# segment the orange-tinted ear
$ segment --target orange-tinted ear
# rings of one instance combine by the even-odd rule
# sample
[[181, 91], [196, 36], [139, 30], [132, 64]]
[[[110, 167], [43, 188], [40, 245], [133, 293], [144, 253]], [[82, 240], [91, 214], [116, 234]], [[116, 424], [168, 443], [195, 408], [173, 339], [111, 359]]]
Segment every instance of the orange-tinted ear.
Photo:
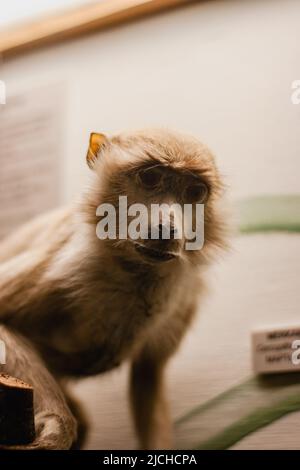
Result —
[[92, 170], [97, 157], [100, 150], [107, 142], [107, 138], [104, 134], [96, 133], [91, 133], [90, 136], [89, 147], [86, 158], [87, 160], [88, 165]]

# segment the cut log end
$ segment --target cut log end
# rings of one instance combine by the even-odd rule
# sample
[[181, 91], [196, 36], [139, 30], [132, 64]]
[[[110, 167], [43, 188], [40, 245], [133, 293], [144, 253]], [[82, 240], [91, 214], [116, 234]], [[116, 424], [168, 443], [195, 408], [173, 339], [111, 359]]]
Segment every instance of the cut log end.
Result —
[[33, 387], [18, 378], [12, 377], [6, 374], [0, 374], [0, 444], [5, 445], [18, 445], [27, 444], [33, 441], [35, 437], [34, 417], [33, 396]]

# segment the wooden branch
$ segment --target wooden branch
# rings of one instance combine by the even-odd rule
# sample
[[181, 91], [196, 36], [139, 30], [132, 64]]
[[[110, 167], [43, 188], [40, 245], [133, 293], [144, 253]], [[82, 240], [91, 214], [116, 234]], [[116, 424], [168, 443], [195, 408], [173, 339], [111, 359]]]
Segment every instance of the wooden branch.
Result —
[[48, 15], [32, 22], [23, 24], [17, 27], [8, 28], [0, 31], [0, 53], [5, 57], [17, 54], [44, 45], [75, 37], [89, 32], [96, 31], [131, 20], [140, 17], [151, 14], [177, 6], [191, 3], [192, 0], [106, 0], [102, 2], [82, 6], [78, 8], [65, 11], [56, 15]]

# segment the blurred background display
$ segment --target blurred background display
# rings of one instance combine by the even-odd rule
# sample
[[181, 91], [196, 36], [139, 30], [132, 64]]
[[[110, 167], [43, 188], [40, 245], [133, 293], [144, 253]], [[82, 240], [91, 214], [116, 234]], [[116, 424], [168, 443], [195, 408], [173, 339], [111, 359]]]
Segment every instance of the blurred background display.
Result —
[[[232, 0], [222, 1], [104, 0], [100, 2], [66, 1], [11, 1], [2, 7], [0, 23], [0, 78], [6, 86], [6, 103], [0, 106], [0, 237], [35, 214], [72, 201], [88, 181], [89, 173], [85, 160], [90, 132], [111, 133], [125, 129], [165, 126], [194, 134], [210, 146], [216, 155], [238, 222], [232, 250], [211, 272], [211, 292], [183, 346], [171, 365], [168, 378], [173, 420], [181, 418], [175, 431], [177, 447], [299, 448], [300, 412], [288, 415], [291, 394], [300, 396], [299, 377], [287, 379], [287, 383], [261, 383], [254, 378], [251, 363], [250, 333], [253, 328], [274, 323], [299, 324], [300, 230], [299, 176], [300, 172], [300, 105], [292, 103], [293, 83], [300, 78], [300, 2], [296, 0]], [[88, 410], [93, 425], [85, 448], [134, 448], [136, 444], [126, 403], [127, 370], [126, 364], [112, 374], [85, 380], [72, 386], [74, 393], [81, 398]], [[300, 409], [300, 403], [293, 402], [293, 411]]]

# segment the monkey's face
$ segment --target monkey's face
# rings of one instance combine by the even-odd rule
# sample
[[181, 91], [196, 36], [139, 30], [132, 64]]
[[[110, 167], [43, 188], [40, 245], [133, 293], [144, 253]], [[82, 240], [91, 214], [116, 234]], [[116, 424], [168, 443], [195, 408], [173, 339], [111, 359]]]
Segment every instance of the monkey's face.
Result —
[[[164, 131], [154, 130], [116, 136], [109, 140], [101, 135], [96, 134], [100, 140], [99, 147], [93, 148], [92, 141], [88, 155], [88, 162], [96, 171], [97, 178], [92, 195], [94, 209], [97, 214], [97, 235], [106, 241], [107, 246], [116, 254], [147, 263], [155, 264], [196, 258], [196, 252], [203, 251], [206, 244], [219, 243], [217, 234], [221, 224], [215, 213], [214, 208], [220, 187], [220, 180], [212, 156], [206, 147], [193, 138]], [[91, 140], [95, 139], [94, 133]]]
[[[202, 220], [197, 220], [196, 205], [205, 203], [209, 195], [209, 188], [205, 179], [186, 170], [177, 170], [168, 165], [164, 165], [158, 162], [147, 162], [129, 169], [123, 176], [123, 188], [122, 193], [127, 195], [128, 211], [127, 219], [128, 239], [138, 255], [146, 260], [154, 262], [166, 262], [181, 257], [184, 251], [189, 227], [196, 235], [196, 227], [200, 231]], [[120, 215], [120, 205], [117, 213]], [[189, 239], [197, 237], [192, 235]], [[186, 214], [190, 208], [190, 213]]]

